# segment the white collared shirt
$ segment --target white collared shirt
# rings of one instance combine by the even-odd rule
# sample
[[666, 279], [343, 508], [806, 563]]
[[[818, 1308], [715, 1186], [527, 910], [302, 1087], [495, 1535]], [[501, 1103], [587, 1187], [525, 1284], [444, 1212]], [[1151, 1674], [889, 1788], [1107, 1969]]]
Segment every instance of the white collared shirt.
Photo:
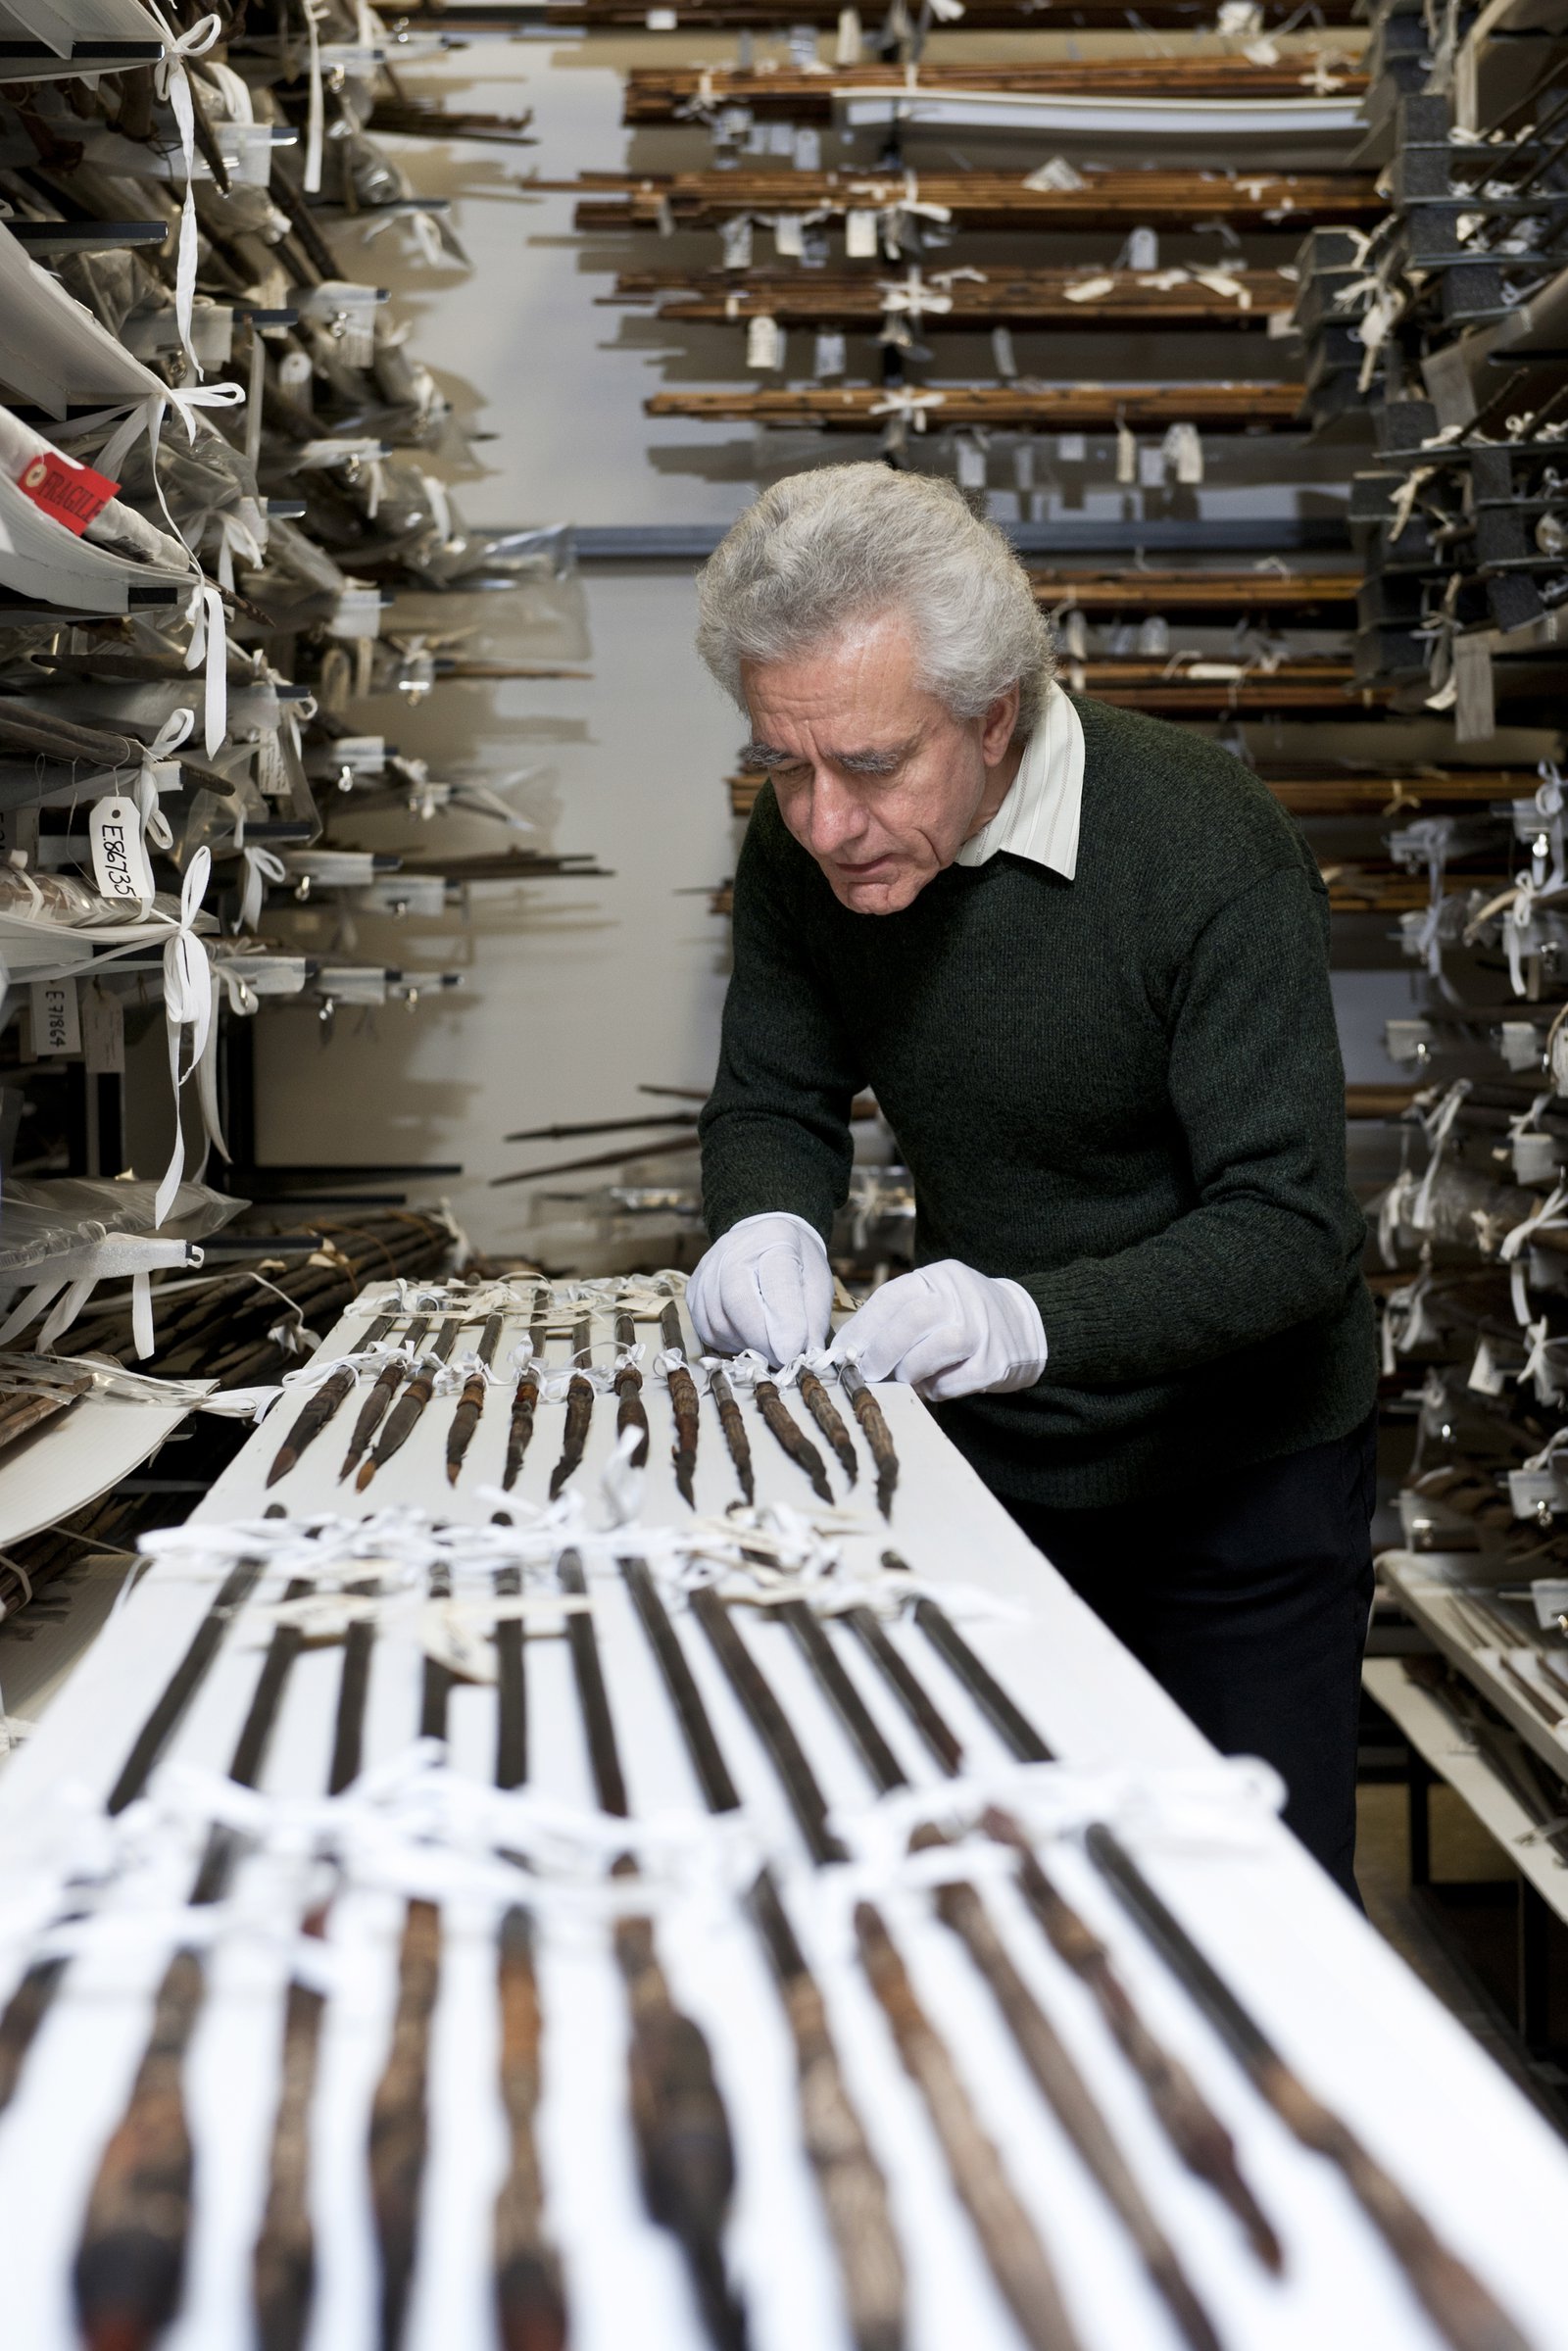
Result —
[[1039, 719], [1026, 747], [1019, 770], [995, 817], [957, 850], [957, 864], [978, 866], [1003, 851], [1039, 863], [1069, 880], [1074, 879], [1079, 838], [1085, 752], [1081, 721], [1068, 696], [1054, 682], [1047, 690]]

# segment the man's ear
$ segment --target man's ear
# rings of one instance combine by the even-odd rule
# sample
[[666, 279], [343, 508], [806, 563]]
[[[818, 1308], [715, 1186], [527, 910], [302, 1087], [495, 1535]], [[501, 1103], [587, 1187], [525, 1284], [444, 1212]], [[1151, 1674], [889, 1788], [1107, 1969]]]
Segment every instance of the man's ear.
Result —
[[982, 726], [981, 745], [983, 758], [988, 766], [998, 765], [1006, 753], [1016, 728], [1020, 703], [1019, 684], [1015, 681], [986, 711]]

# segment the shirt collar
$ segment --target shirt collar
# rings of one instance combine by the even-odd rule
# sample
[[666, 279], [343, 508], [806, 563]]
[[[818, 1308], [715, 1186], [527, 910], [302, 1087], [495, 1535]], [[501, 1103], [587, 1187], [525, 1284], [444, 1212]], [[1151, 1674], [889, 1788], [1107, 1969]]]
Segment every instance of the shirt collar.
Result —
[[1017, 774], [995, 817], [957, 851], [956, 863], [976, 867], [1003, 851], [1040, 864], [1070, 881], [1075, 876], [1080, 825], [1084, 756], [1083, 730], [1075, 708], [1065, 693], [1054, 683], [1047, 689], [1038, 722], [1028, 741]]

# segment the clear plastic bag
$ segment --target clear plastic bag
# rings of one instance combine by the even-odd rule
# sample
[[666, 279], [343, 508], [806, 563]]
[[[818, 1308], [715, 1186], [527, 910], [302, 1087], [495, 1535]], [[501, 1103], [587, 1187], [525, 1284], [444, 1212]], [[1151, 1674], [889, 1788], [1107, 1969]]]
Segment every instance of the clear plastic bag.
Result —
[[[0, 1285], [16, 1284], [52, 1258], [67, 1255], [116, 1235], [130, 1236], [153, 1233], [156, 1184], [149, 1180], [67, 1178], [8, 1184], [0, 1203]], [[199, 1241], [230, 1222], [247, 1203], [197, 1183], [183, 1183], [170, 1215], [158, 1230], [160, 1239]]]

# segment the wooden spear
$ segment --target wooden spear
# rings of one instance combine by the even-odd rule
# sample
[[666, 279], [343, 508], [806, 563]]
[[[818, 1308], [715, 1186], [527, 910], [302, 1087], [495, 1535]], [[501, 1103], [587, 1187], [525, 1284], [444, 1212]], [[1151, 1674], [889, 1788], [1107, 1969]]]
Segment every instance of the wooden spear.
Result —
[[[180, 2299], [191, 2215], [193, 2157], [183, 2092], [184, 2060], [205, 1997], [208, 1977], [200, 1951], [188, 1943], [174, 1950], [156, 1994], [152, 2029], [122, 2115], [105, 2147], [89, 2196], [72, 2277], [77, 2320], [84, 2351], [144, 2351], [168, 2328]], [[303, 1636], [295, 1626], [281, 1625], [271, 1637], [229, 1766], [229, 1779], [240, 1787], [257, 1787]], [[195, 1909], [222, 1899], [244, 1848], [243, 1837], [230, 1827], [212, 1827], [188, 1902]], [[310, 1587], [300, 1580], [288, 1586], [285, 1598], [298, 1599]]]
[[585, 1315], [577, 1320], [573, 1333], [573, 1364], [578, 1367], [568, 1384], [562, 1453], [552, 1472], [548, 1494], [553, 1502], [581, 1462], [591, 1422], [595, 1391], [586, 1371], [591, 1361], [591, 1319]]
[[[1167, 1967], [1249, 2075], [1259, 2094], [1300, 2141], [1338, 2167], [1450, 2351], [1532, 2351], [1527, 2339], [1477, 2277], [1439, 2237], [1397, 2182], [1373, 2157], [1341, 2118], [1323, 2104], [1285, 2062], [1251, 2015], [1165, 1905], [1131, 1855], [1106, 1826], [1095, 1823], [1084, 1836], [1088, 1855], [1166, 1962]], [[922, 1617], [916, 1619], [1019, 1760], [1054, 1760], [1050, 1745], [1010, 1699], [997, 1709], [998, 1684], [941, 1611]]]
[[[776, 1979], [795, 2048], [802, 2131], [837, 2256], [851, 2330], [858, 2351], [899, 2351], [904, 2340], [906, 2278], [884, 2180], [848, 2093], [822, 1995], [798, 1942], [771, 1870], [762, 1868], [748, 1900]], [[694, 1769], [710, 1811], [721, 1813], [739, 1809], [740, 1799], [682, 1646], [643, 1558], [625, 1556], [619, 1564], [682, 1728]]]
[[[651, 2216], [680, 2243], [706, 2330], [718, 2351], [745, 2351], [748, 2322], [726, 2276], [723, 2236], [734, 2180], [734, 2157], [729, 2129], [706, 2038], [697, 2025], [676, 2007], [659, 1960], [651, 1918], [631, 1915], [616, 1922], [614, 1952], [627, 1992], [631, 2026], [629, 2064], [632, 2119], [638, 2145], [644, 2194]], [[625, 1819], [630, 1809], [592, 1618], [583, 1610], [567, 1618], [567, 1634], [598, 1799], [605, 1812]], [[558, 1578], [566, 1592], [586, 1597], [586, 1581], [577, 1553], [567, 1550], [558, 1562]], [[615, 1865], [616, 1875], [634, 1876], [636, 1863], [626, 1854]]]

